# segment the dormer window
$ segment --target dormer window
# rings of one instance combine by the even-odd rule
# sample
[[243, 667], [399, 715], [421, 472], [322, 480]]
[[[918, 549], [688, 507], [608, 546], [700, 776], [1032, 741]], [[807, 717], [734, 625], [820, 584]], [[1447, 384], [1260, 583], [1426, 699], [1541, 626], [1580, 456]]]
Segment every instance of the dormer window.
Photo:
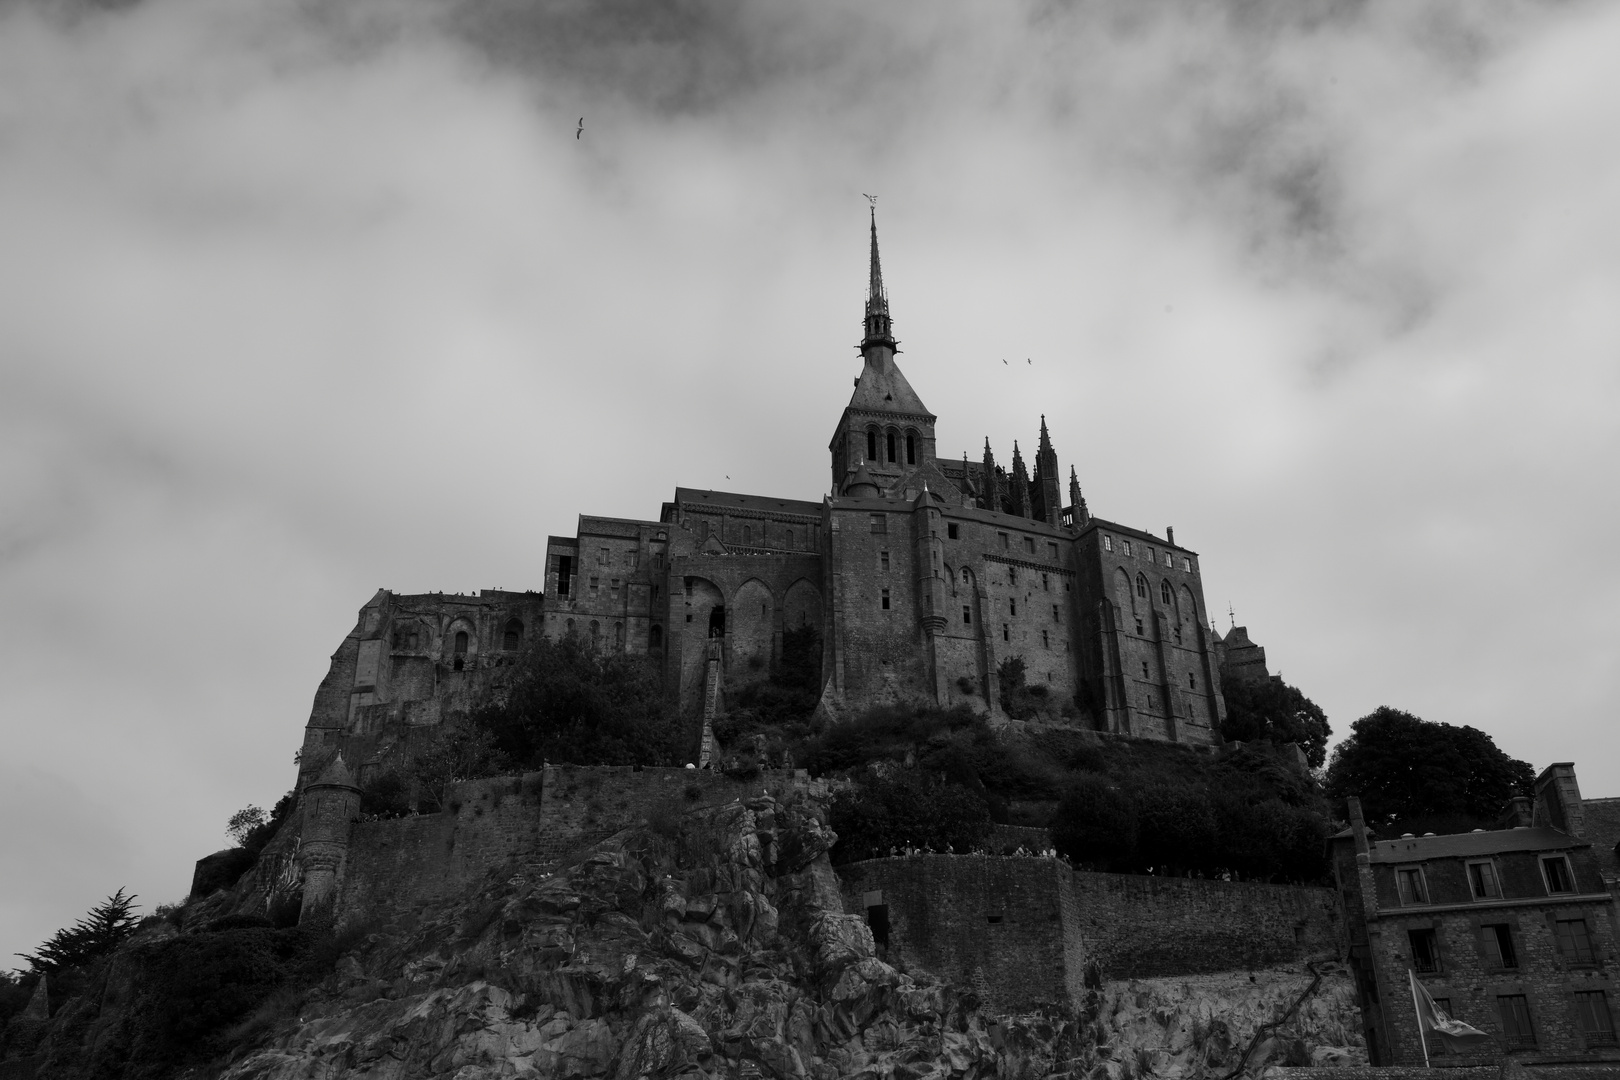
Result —
[[1490, 861], [1478, 861], [1467, 864], [1468, 876], [1473, 898], [1478, 900], [1501, 898], [1501, 890], [1495, 867]]
[[1541, 863], [1546, 889], [1549, 894], [1574, 893], [1573, 877], [1566, 855], [1542, 857]]
[[1396, 869], [1396, 879], [1400, 900], [1403, 905], [1423, 905], [1429, 903], [1423, 872], [1420, 867], [1405, 867]]

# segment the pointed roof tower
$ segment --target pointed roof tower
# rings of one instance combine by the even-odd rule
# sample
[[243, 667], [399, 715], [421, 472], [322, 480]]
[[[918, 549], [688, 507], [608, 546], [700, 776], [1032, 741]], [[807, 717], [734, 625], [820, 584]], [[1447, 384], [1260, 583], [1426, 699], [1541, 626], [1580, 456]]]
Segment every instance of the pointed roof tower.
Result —
[[1090, 514], [1079, 485], [1075, 468], [1071, 464], [1071, 476], [1069, 482], [1069, 493], [1074, 525], [1077, 528], [1085, 526], [1090, 521]]
[[1012, 460], [1008, 512], [1017, 517], [1032, 517], [1030, 481], [1018, 444], [1015, 439]]
[[872, 207], [870, 222], [870, 247], [869, 290], [865, 308], [865, 333], [861, 348], [865, 350], [869, 345], [878, 344], [886, 345], [891, 352], [896, 351], [897, 341], [893, 339], [886, 292], [883, 285], [878, 243], [875, 224], [875, 207]]

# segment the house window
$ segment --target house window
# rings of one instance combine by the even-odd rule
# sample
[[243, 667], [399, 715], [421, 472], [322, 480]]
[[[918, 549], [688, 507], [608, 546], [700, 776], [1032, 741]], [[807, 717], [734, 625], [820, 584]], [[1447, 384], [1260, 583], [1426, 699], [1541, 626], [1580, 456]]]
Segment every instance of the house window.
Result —
[[1196, 679], [1194, 673], [1188, 673], [1188, 685], [1190, 689], [1196, 689]]
[[1042, 577], [1042, 584], [1043, 590], [1050, 591], [1049, 579], [1049, 575], [1043, 572]]
[[620, 579], [611, 579], [610, 588], [611, 598], [616, 602], [619, 597]]
[[952, 539], [959, 539], [959, 525], [956, 523], [947, 523], [947, 538]]
[[573, 556], [558, 556], [558, 562], [556, 588], [557, 595], [561, 598], [565, 598], [569, 596], [570, 579], [572, 575]]
[[1182, 636], [1182, 630], [1179, 625], [1173, 629], [1174, 640], [1176, 644], [1181, 644], [1183, 639]]
[[591, 576], [589, 583], [590, 597], [595, 600], [599, 595], [600, 581], [598, 576]]
[[1146, 580], [1142, 575], [1138, 575], [1136, 582], [1136, 591], [1139, 598], [1146, 599], [1148, 596], [1148, 588]]
[[1574, 892], [1572, 876], [1566, 856], [1558, 856], [1544, 857], [1541, 861], [1546, 887], [1549, 894]]
[[1181, 569], [1187, 572], [1191, 572], [1192, 566], [1189, 558], [1183, 557], [1181, 561]]
[[887, 531], [886, 514], [878, 513], [870, 514], [870, 529], [872, 534], [886, 535]]
[[1052, 605], [1052, 619], [1054, 623], [1060, 622], [1059, 605]]
[[1467, 864], [1468, 876], [1473, 896], [1475, 900], [1500, 898], [1501, 892], [1493, 863], [1481, 861]]
[[1013, 617], [1017, 615], [1017, 602], [1015, 598], [1009, 600], [1010, 609], [1010, 613]]
[[1010, 542], [1009, 534], [1001, 531], [998, 535], [1000, 546], [1003, 550], [1009, 550]]
[[1169, 584], [1166, 580], [1161, 583], [1161, 598], [1163, 603], [1168, 606], [1173, 603], [1172, 592]]
[[1142, 636], [1144, 633], [1143, 620], [1138, 616], [1135, 620], [1135, 631], [1138, 636]]
[[1102, 538], [1103, 544], [1103, 549], [1108, 552], [1113, 552], [1113, 541], [1111, 536], [1105, 534]]
[[746, 524], [743, 528], [743, 541], [745, 545], [752, 545], [752, 539], [751, 526]]
[[625, 632], [623, 623], [615, 623], [615, 652], [621, 652], [624, 650]]
[[1487, 951], [1487, 960], [1495, 967], [1505, 969], [1514, 969], [1518, 967], [1515, 947], [1512, 937], [1511, 926], [1507, 924], [1483, 925], [1482, 932]]
[[1132, 543], [1128, 540], [1123, 540], [1123, 554], [1127, 556], [1132, 556]]
[[1526, 996], [1522, 994], [1499, 995], [1497, 999], [1504, 1044], [1510, 1048], [1534, 1048], [1536, 1043]]
[[1027, 536], [1023, 538], [1026, 553], [1033, 555], [1035, 551], [1035, 543], [1033, 538]]
[[880, 551], [880, 569], [885, 572], [889, 571], [890, 567], [890, 552], [886, 551]]
[[1048, 542], [1049, 558], [1055, 561], [1059, 559], [1059, 551], [1057, 543], [1053, 542]]
[[609, 561], [610, 551], [608, 547], [602, 547], [598, 549], [598, 565], [607, 565]]
[[1016, 586], [1017, 582], [1017, 571], [1016, 567], [1010, 566], [1008, 568], [1008, 579], [1009, 585]]
[[1003, 637], [1004, 641], [1010, 641], [1010, 625], [1003, 623]]
[[1409, 939], [1414, 969], [1420, 973], [1438, 973], [1440, 969], [1440, 959], [1436, 932], [1431, 928], [1408, 930]]
[[885, 588], [881, 590], [881, 608], [884, 610], [889, 610], [891, 605], [890, 600], [890, 590]]
[[1048, 635], [1048, 631], [1043, 629], [1042, 632], [1042, 637], [1043, 647], [1050, 648]]
[[1398, 868], [1396, 874], [1398, 889], [1401, 903], [1405, 905], [1429, 903], [1422, 870], [1416, 867]]
[[962, 609], [963, 623], [966, 625], [971, 625], [971, 607], [968, 605], [964, 605]]
[[1576, 964], [1590, 964], [1596, 961], [1592, 941], [1585, 918], [1555, 919], [1555, 936], [1559, 953], [1566, 961]]
[[1145, 679], [1149, 678], [1149, 667], [1147, 662], [1143, 661], [1141, 664], [1142, 670], [1142, 677]]
[[1164, 552], [1164, 565], [1168, 568], [1173, 568], [1173, 555], [1169, 552]]
[[1616, 1034], [1611, 1013], [1603, 990], [1579, 991], [1575, 993], [1576, 1011], [1585, 1041], [1590, 1045], [1608, 1045], [1616, 1043]]
[[626, 563], [632, 569], [637, 569], [639, 565], [640, 550], [637, 548], [629, 550], [626, 554]]

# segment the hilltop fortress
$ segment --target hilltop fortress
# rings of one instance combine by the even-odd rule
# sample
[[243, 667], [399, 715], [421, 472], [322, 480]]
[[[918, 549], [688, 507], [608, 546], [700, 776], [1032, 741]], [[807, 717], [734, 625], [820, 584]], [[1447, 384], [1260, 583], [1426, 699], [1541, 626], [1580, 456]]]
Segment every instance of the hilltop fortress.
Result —
[[425, 727], [459, 711], [501, 679], [501, 670], [531, 635], [578, 635], [601, 648], [648, 656], [692, 727], [695, 761], [700, 718], [711, 719], [725, 692], [768, 677], [783, 656], [784, 635], [797, 630], [819, 650], [824, 715], [900, 701], [969, 706], [1004, 720], [1000, 667], [1012, 657], [1023, 660], [1026, 683], [1046, 718], [1104, 732], [1202, 746], [1220, 744], [1219, 638], [1208, 627], [1198, 554], [1161, 535], [1092, 516], [1071, 465], [1065, 498], [1058, 457], [1042, 416], [1032, 473], [1015, 443], [1009, 468], [997, 463], [987, 438], [979, 462], [937, 454], [935, 419], [900, 369], [873, 216], [860, 371], [829, 443], [831, 487], [819, 500], [678, 488], [654, 521], [581, 515], [575, 537], [549, 537], [541, 592], [484, 592], [477, 596], [375, 594], [335, 655], [310, 717], [303, 761], [313, 769], [339, 749], [363, 774]]

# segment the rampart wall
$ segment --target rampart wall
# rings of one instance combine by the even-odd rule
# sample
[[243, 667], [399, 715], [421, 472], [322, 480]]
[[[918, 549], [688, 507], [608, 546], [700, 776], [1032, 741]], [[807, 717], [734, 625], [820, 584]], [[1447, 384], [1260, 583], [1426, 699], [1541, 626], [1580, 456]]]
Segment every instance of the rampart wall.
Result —
[[539, 772], [471, 781], [454, 786], [442, 813], [362, 822], [353, 825], [337, 909], [342, 920], [406, 911], [475, 887], [491, 870], [509, 866], [530, 873], [544, 873], [574, 854], [655, 813], [695, 808], [818, 783], [783, 772], [764, 772], [745, 782], [715, 772], [672, 768], [550, 766]]
[[1335, 897], [1331, 888], [1075, 871], [1073, 884], [1087, 956], [1098, 962], [1105, 978], [1114, 979], [1197, 973], [1268, 966], [1338, 949], [1339, 934]]

